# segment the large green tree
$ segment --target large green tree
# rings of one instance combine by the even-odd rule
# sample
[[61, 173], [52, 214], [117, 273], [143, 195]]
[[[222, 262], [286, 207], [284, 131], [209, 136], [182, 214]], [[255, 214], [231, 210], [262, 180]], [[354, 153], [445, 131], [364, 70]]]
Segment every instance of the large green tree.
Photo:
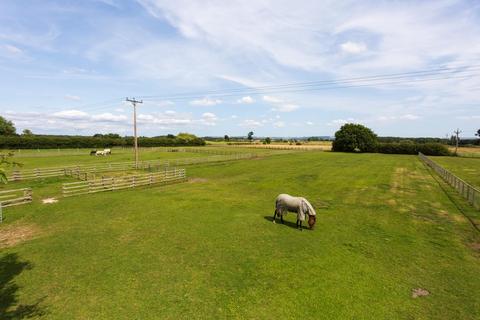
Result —
[[254, 133], [255, 132], [251, 131], [247, 134], [247, 139], [251, 142], [252, 142]]
[[15, 135], [16, 133], [16, 129], [12, 122], [8, 120], [1, 116], [0, 117], [0, 135], [7, 136]]
[[347, 123], [343, 125], [335, 134], [335, 139], [332, 145], [332, 151], [351, 152], [374, 152], [377, 142], [377, 135], [370, 129], [360, 124]]

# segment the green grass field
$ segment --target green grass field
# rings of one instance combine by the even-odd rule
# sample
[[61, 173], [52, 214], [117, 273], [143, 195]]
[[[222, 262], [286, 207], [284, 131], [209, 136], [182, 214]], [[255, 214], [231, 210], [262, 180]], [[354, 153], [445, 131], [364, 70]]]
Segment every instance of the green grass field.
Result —
[[446, 169], [460, 178], [474, 186], [480, 189], [480, 158], [447, 157], [434, 157], [433, 160]]
[[[480, 235], [460, 212], [455, 201], [464, 201], [455, 195], [448, 197], [443, 188], [447, 188], [414, 156], [317, 152], [297, 152], [246, 160], [187, 166], [190, 182], [174, 185], [105, 193], [62, 199], [56, 204], [41, 204], [40, 198], [58, 194], [62, 178], [16, 183], [7, 187], [31, 185], [35, 193], [34, 204], [5, 209], [6, 220], [0, 227], [0, 240], [7, 238], [0, 250], [0, 319], [19, 319], [25, 317], [52, 319], [212, 319], [216, 318], [267, 319], [480, 319]], [[280, 193], [306, 196], [318, 210], [317, 229], [300, 231], [295, 228], [295, 215], [288, 214], [285, 225], [271, 223], [275, 196]], [[41, 165], [60, 164], [71, 160], [64, 157], [51, 157]], [[413, 298], [411, 291], [418, 288], [429, 290], [429, 296]]]

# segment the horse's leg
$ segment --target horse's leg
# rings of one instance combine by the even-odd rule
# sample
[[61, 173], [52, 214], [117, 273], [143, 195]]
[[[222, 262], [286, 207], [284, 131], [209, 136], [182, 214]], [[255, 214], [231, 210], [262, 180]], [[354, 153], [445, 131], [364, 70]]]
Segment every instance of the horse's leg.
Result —
[[302, 221], [297, 218], [297, 228], [301, 231], [303, 231], [302, 226]]
[[281, 223], [284, 224], [283, 215], [283, 214], [280, 215]]
[[275, 223], [276, 223], [275, 220], [276, 220], [277, 210], [275, 210], [274, 213], [272, 222]]

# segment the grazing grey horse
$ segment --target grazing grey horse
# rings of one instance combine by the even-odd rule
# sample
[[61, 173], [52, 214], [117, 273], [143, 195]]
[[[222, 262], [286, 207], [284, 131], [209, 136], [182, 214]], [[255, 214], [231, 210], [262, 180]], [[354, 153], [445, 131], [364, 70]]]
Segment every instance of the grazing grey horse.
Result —
[[316, 213], [312, 205], [305, 198], [301, 197], [294, 197], [287, 194], [281, 194], [277, 196], [275, 204], [275, 210], [273, 218], [273, 224], [276, 220], [276, 216], [280, 216], [281, 222], [284, 223], [283, 216], [288, 212], [292, 212], [297, 213], [297, 220], [296, 224], [300, 231], [302, 227], [302, 223], [305, 219], [305, 215], [307, 214], [309, 218], [308, 223], [312, 230], [316, 222]]

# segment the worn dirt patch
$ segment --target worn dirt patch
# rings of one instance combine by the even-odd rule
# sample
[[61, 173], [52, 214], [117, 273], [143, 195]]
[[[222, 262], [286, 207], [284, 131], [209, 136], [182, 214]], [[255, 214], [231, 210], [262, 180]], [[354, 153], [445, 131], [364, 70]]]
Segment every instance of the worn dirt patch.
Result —
[[46, 199], [42, 199], [42, 203], [44, 204], [48, 204], [57, 203], [58, 201], [58, 199], [52, 198], [44, 198]]
[[10, 225], [0, 228], [0, 248], [12, 247], [18, 244], [28, 240], [32, 239], [40, 234], [40, 228], [34, 224], [19, 224], [18, 223]]
[[389, 199], [386, 201], [388, 205], [393, 206], [397, 206], [397, 201], [394, 199]]
[[188, 178], [188, 183], [203, 183], [208, 182], [208, 179], [202, 178], [190, 178], [189, 180]]
[[396, 193], [402, 192], [401, 191], [405, 184], [404, 181], [405, 175], [407, 172], [407, 168], [401, 167], [397, 167], [394, 172], [393, 174], [391, 186], [391, 192]]
[[470, 243], [469, 245], [474, 251], [479, 252], [480, 252], [480, 242], [473, 242], [475, 243]]
[[412, 289], [412, 298], [415, 298], [425, 296], [427, 296], [431, 293], [427, 290], [422, 288], [414, 288], [416, 289]]

